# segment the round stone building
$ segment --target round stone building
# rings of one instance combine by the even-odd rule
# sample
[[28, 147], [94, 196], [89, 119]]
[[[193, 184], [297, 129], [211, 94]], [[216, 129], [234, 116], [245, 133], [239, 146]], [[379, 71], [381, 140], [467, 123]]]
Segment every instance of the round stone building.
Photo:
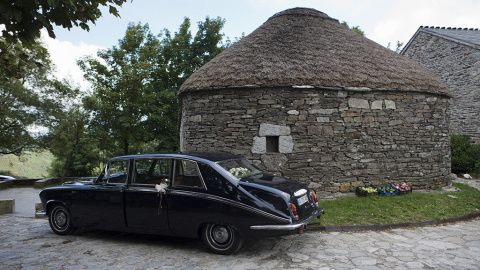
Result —
[[271, 173], [280, 174], [305, 183], [318, 192], [330, 193], [352, 191], [357, 186], [384, 183], [407, 183], [418, 189], [428, 189], [448, 185], [450, 172], [449, 127], [449, 101], [452, 96], [447, 87], [433, 74], [416, 63], [381, 46], [343, 26], [336, 20], [317, 10], [302, 8], [294, 8], [276, 14], [252, 33], [230, 47], [192, 74], [181, 87], [178, 96], [180, 104], [180, 135], [182, 151], [221, 151], [234, 153], [247, 157]]

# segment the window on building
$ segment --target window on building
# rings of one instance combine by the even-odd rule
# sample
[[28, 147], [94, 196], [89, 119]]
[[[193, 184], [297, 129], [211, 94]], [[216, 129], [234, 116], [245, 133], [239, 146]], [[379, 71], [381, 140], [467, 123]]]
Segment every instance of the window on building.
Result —
[[279, 136], [266, 136], [266, 152], [269, 153], [278, 153], [279, 151]]

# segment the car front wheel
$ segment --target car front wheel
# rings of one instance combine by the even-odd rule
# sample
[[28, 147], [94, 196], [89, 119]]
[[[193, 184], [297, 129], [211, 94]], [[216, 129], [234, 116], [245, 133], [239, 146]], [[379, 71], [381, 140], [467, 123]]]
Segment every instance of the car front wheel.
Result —
[[49, 213], [49, 223], [51, 228], [56, 234], [63, 235], [71, 234], [75, 229], [75, 228], [71, 222], [70, 217], [70, 215], [68, 211], [63, 205], [57, 204], [52, 207], [52, 208]]
[[230, 255], [235, 253], [241, 248], [243, 244], [243, 240], [239, 234], [229, 225], [209, 224], [203, 228], [202, 233], [202, 240], [206, 245], [209, 251], [214, 253], [226, 255]]

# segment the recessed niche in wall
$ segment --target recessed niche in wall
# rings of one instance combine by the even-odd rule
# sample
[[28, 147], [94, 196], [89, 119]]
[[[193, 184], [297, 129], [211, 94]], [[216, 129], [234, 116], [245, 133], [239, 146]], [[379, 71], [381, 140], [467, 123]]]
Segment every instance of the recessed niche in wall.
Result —
[[269, 153], [278, 153], [279, 151], [279, 136], [266, 136], [266, 152]]

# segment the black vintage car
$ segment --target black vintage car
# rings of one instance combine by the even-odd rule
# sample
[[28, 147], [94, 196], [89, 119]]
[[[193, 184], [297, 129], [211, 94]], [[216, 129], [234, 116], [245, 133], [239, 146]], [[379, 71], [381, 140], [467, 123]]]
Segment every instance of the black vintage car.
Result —
[[137, 155], [117, 157], [110, 160], [98, 178], [90, 182], [71, 182], [60, 186], [43, 189], [39, 195], [44, 209], [37, 214], [48, 216], [51, 229], [56, 233], [62, 235], [70, 234], [77, 228], [88, 228], [127, 232], [156, 234], [195, 238], [200, 237], [211, 252], [222, 254], [233, 254], [241, 248], [244, 238], [277, 236], [303, 232], [308, 222], [324, 212], [318, 205], [316, 195], [303, 184], [299, 182], [267, 174], [245, 158], [225, 153], [197, 153]]

